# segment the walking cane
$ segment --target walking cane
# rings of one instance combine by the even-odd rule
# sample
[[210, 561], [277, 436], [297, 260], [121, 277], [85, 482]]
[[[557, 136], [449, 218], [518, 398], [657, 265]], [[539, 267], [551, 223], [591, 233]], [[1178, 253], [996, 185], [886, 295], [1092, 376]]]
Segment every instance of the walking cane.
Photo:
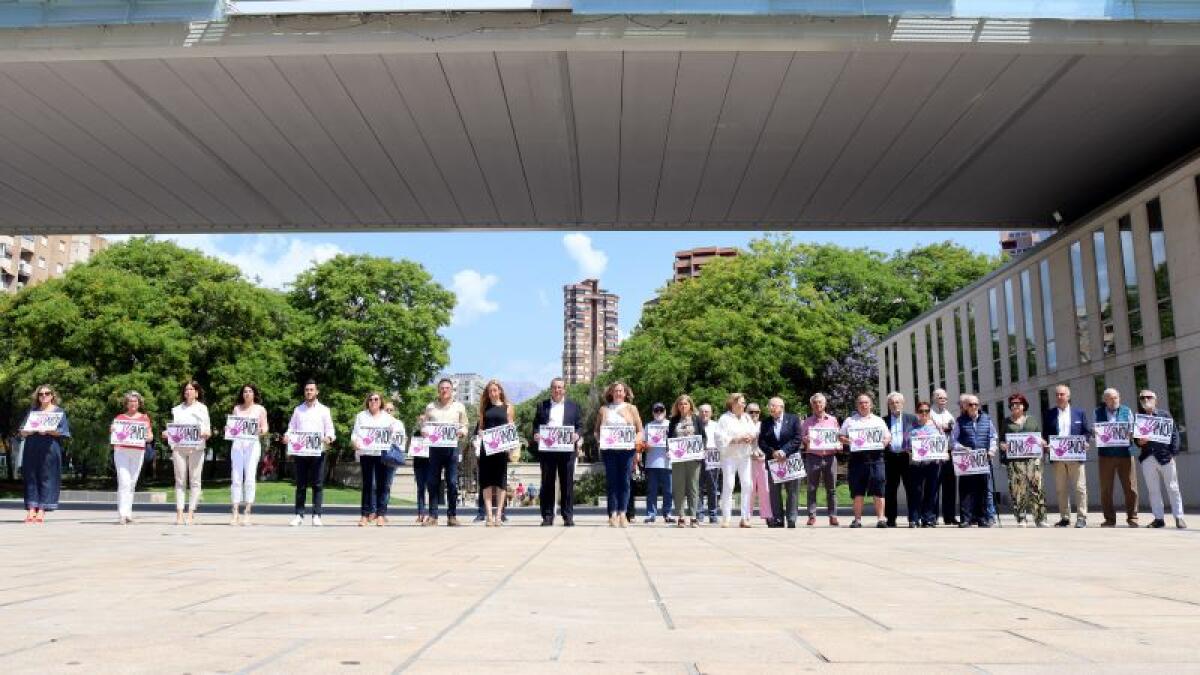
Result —
[[[996, 483], [994, 471], [994, 464], [989, 456], [990, 483], [989, 488], [992, 492], [992, 497], [994, 501], [998, 502], [997, 493], [995, 489]], [[997, 506], [996, 512], [997, 518], [997, 523], [998, 527], [1003, 528], [1000, 508]]]

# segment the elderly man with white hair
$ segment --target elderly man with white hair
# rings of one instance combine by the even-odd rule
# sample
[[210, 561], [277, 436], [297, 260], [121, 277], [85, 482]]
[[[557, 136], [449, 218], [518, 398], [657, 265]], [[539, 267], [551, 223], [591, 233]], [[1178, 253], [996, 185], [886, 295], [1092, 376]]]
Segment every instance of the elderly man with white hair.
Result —
[[[942, 462], [940, 480], [941, 487], [940, 506], [944, 525], [957, 525], [957, 481], [952, 462]], [[932, 394], [930, 419], [948, 438], [953, 427], [956, 415], [948, 409], [948, 394], [945, 389], [938, 388]]]
[[[1123, 446], [1104, 443], [1098, 437], [1097, 448], [1102, 508], [1104, 519], [1100, 527], [1116, 527], [1116, 514], [1113, 496], [1114, 477], [1118, 480], [1123, 491], [1127, 523], [1129, 527], [1138, 527], [1138, 497], [1135, 457], [1139, 449], [1126, 438]], [[1129, 407], [1121, 403], [1119, 392], [1114, 388], [1106, 388], [1102, 394], [1103, 404], [1095, 408], [1093, 419], [1094, 424], [1113, 422], [1127, 424], [1132, 428], [1134, 417]]]
[[823, 484], [825, 489], [828, 520], [830, 527], [838, 527], [836, 485], [838, 468], [837, 455], [840, 449], [840, 445], [832, 447], [813, 444], [810, 435], [810, 429], [827, 429], [840, 430], [840, 423], [836, 417], [826, 412], [827, 398], [819, 392], [809, 397], [812, 414], [802, 421], [800, 435], [805, 454], [805, 463], [807, 487], [807, 527], [813, 527], [816, 522], [816, 498], [819, 487]]

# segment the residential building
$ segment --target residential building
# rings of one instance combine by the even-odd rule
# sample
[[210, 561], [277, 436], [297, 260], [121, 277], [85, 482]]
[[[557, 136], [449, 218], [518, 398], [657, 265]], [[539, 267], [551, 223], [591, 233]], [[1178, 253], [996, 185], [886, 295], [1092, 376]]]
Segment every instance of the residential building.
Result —
[[0, 236], [0, 292], [15, 293], [26, 287], [61, 276], [74, 265], [87, 261], [91, 256], [107, 247], [108, 243], [103, 237], [92, 235], [21, 235], [17, 236]]
[[568, 384], [592, 381], [597, 374], [607, 369], [619, 348], [618, 319], [618, 296], [601, 289], [597, 279], [586, 279], [578, 283], [564, 286], [564, 325], [563, 376]]
[[1054, 234], [1054, 230], [1033, 230], [1013, 231], [1000, 231], [1000, 238], [1001, 250], [1014, 258], [1023, 254]]
[[714, 260], [719, 258], [736, 257], [739, 253], [738, 249], [729, 247], [700, 247], [676, 252], [674, 257], [673, 274], [673, 281], [679, 281], [699, 276], [703, 267]]

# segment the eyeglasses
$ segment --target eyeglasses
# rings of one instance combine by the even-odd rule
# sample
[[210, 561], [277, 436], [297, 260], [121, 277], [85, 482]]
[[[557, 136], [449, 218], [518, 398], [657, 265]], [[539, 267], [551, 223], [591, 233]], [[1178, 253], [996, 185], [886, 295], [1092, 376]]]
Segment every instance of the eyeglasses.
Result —
[[1139, 399], [1144, 400], [1151, 400], [1156, 398], [1156, 396], [1152, 395], [1142, 395], [1144, 396], [1139, 396]]
[[381, 400], [380, 397], [376, 396], [369, 397], [368, 401], [377, 401]]
[[965, 406], [971, 408], [975, 408], [979, 407], [979, 403], [969, 403]]
[[928, 414], [930, 413], [930, 409], [926, 408], [924, 409], [920, 409], [916, 410], [917, 414]]
[[1017, 402], [1013, 402], [1008, 404], [1009, 409], [1010, 408], [1019, 407], [1024, 407], [1022, 403]]
[[40, 397], [49, 396], [53, 396], [53, 393], [49, 391], [43, 391], [38, 393], [39, 398]]
[[752, 415], [759, 415], [760, 413], [760, 411], [756, 410], [747, 411]]

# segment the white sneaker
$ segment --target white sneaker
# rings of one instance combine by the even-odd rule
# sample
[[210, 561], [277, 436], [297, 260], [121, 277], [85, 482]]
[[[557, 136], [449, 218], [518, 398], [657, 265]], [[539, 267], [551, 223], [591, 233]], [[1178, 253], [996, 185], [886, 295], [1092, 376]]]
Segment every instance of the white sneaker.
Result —
[[311, 525], [317, 527], [323, 526], [320, 515], [313, 515]]
[[290, 521], [289, 525], [294, 528], [303, 524], [303, 515], [297, 515]]

